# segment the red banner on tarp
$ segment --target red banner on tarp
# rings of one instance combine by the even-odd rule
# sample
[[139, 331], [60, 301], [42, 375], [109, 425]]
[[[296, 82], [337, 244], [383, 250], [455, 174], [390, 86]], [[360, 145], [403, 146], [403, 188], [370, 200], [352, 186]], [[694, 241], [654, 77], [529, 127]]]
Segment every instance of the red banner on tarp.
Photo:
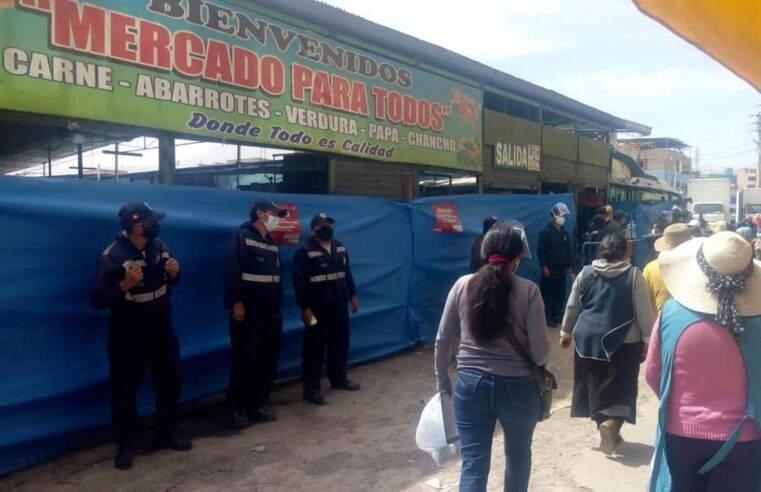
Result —
[[432, 208], [435, 219], [433, 231], [441, 233], [461, 233], [463, 228], [458, 215], [457, 204], [451, 203], [434, 203]]
[[297, 204], [283, 204], [281, 203], [276, 205], [280, 208], [288, 211], [288, 215], [282, 218], [276, 230], [272, 231], [271, 234], [274, 242], [279, 245], [295, 245], [300, 243], [302, 229], [298, 217]]

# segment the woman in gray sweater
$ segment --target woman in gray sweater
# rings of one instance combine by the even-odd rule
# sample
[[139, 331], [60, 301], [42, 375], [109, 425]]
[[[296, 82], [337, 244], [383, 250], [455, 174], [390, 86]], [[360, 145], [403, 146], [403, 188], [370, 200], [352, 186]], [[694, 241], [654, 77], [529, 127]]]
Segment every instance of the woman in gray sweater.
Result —
[[453, 396], [455, 416], [461, 440], [462, 467], [459, 491], [486, 491], [495, 423], [499, 419], [505, 435], [505, 491], [527, 491], [531, 466], [531, 446], [534, 429], [540, 414], [540, 395], [529, 366], [512, 347], [505, 334], [509, 329], [531, 355], [536, 365], [545, 366], [549, 357], [549, 346], [542, 298], [537, 285], [515, 274], [523, 254], [529, 254], [522, 229], [500, 221], [487, 233], [482, 243], [482, 255], [487, 262], [476, 274], [461, 277], [449, 292], [436, 339], [436, 372], [439, 390], [452, 394], [449, 367], [452, 347], [458, 346], [456, 379]]

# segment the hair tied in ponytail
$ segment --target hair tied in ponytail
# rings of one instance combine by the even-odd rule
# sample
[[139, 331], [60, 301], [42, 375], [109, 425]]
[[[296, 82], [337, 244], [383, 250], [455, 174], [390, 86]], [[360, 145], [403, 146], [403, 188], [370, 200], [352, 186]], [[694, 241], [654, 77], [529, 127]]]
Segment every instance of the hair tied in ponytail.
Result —
[[497, 255], [493, 255], [489, 256], [488, 260], [488, 264], [491, 265], [503, 265], [508, 263], [509, 261], [506, 257], [502, 255], [496, 254]]

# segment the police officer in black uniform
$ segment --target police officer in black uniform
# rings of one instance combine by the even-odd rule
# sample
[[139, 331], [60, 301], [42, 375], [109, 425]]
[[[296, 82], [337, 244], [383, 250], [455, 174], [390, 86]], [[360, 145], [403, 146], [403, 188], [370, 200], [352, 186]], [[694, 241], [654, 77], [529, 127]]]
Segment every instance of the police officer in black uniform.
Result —
[[283, 323], [281, 311], [282, 292], [279, 252], [270, 235], [278, 226], [280, 218], [288, 214], [270, 201], [261, 201], [252, 205], [249, 221], [245, 222], [233, 233], [227, 250], [225, 272], [225, 308], [230, 309], [231, 371], [228, 397], [232, 406], [231, 425], [237, 429], [242, 429], [254, 422], [270, 422], [276, 419], [261, 408], [269, 398], [276, 374], [282, 339]]
[[571, 213], [565, 203], [559, 202], [552, 207], [550, 213], [552, 220], [540, 234], [537, 248], [542, 274], [540, 285], [540, 290], [545, 306], [546, 321], [548, 326], [558, 326], [562, 321], [565, 306], [566, 286], [568, 277], [573, 275], [572, 253], [570, 236], [564, 227], [566, 219]]
[[359, 307], [348, 255], [345, 245], [334, 239], [334, 219], [321, 212], [311, 220], [311, 237], [295, 252], [293, 282], [297, 304], [302, 309], [302, 319], [305, 325], [302, 356], [303, 396], [305, 400], [316, 405], [324, 405], [325, 401], [321, 394], [320, 381], [325, 354], [327, 348], [327, 373], [333, 389], [356, 391], [360, 389], [359, 385], [349, 380], [347, 376], [347, 362], [349, 347], [349, 320], [348, 305], [355, 314]]
[[110, 363], [110, 392], [113, 424], [118, 448], [114, 461], [115, 468], [126, 469], [131, 467], [137, 420], [136, 397], [146, 370], [150, 366], [156, 395], [156, 420], [155, 449], [168, 448], [179, 451], [191, 450], [191, 442], [178, 436], [176, 430], [181, 388], [180, 354], [178, 342], [171, 320], [172, 308], [169, 294], [180, 278], [180, 265], [166, 245], [159, 238], [159, 222], [166, 215], [151, 209], [146, 203], [136, 202], [122, 206], [118, 214], [124, 231], [103, 252], [97, 263], [96, 275], [91, 296], [91, 303], [98, 309], [110, 308], [107, 351]]

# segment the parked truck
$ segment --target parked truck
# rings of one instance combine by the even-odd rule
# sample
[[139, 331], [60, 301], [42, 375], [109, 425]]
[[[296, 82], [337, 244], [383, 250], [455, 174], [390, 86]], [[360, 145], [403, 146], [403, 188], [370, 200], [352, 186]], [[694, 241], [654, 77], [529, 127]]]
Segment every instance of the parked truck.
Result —
[[732, 195], [730, 178], [696, 178], [689, 180], [688, 187], [688, 194], [692, 203], [692, 207], [691, 211], [694, 218], [702, 218], [710, 229], [715, 232], [726, 226], [730, 219], [731, 199]]
[[736, 221], [739, 223], [749, 218], [754, 218], [757, 214], [761, 214], [761, 188], [746, 188], [737, 191], [737, 208]]

